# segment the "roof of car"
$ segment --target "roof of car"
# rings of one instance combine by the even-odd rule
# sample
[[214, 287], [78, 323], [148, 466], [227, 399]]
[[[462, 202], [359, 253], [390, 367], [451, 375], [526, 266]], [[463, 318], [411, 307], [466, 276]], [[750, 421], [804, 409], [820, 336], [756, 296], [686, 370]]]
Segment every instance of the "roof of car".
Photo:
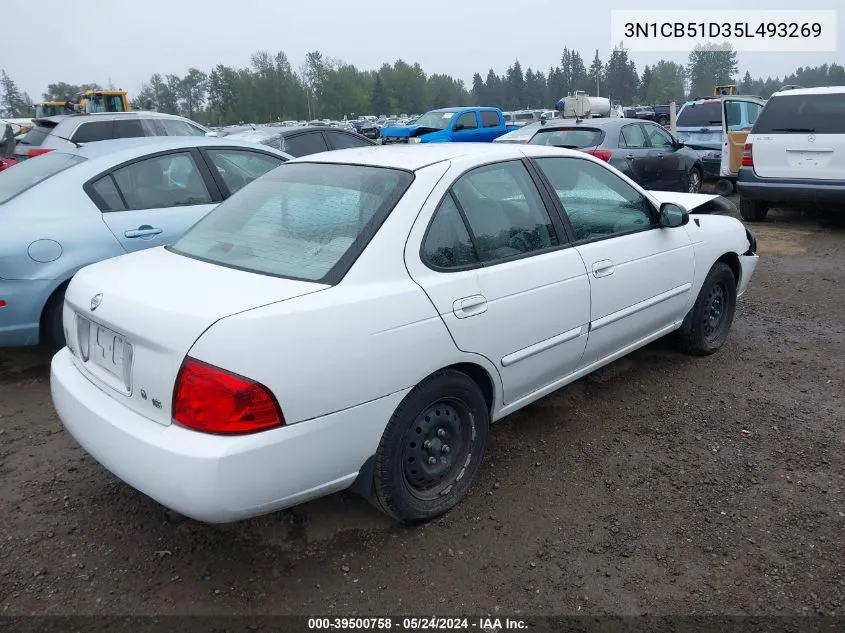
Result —
[[[89, 159], [95, 159], [107, 155], [113, 155], [116, 163], [121, 161], [121, 156], [128, 160], [138, 154], [140, 150], [146, 150], [150, 153], [169, 150], [202, 146], [241, 147], [253, 149], [258, 149], [257, 144], [231, 139], [200, 136], [153, 136], [151, 137], [142, 137], [99, 141], [85, 144], [77, 149], [72, 147], [64, 148], [60, 152], [74, 154]], [[261, 150], [273, 153], [284, 154], [262, 145]]]
[[444, 113], [451, 112], [457, 112], [466, 110], [470, 109], [475, 110], [496, 110], [496, 108], [483, 106], [464, 106], [460, 107], [455, 107], [441, 108], [430, 111], [433, 112]]
[[809, 95], [832, 94], [840, 94], [845, 93], [845, 86], [824, 86], [826, 87], [804, 88], [798, 88], [780, 91], [773, 94], [772, 96], [779, 95], [777, 96], [788, 95]]
[[570, 128], [576, 128], [581, 127], [585, 128], [612, 129], [620, 128], [625, 125], [633, 123], [643, 123], [659, 125], [650, 121], [632, 118], [612, 117], [603, 117], [599, 118], [587, 118], [579, 120], [570, 118], [564, 119], [557, 118], [547, 120], [546, 124], [537, 128], [539, 130], [547, 129]]
[[403, 144], [376, 146], [338, 150], [309, 155], [297, 159], [292, 162], [312, 162], [350, 164], [405, 169], [415, 171], [439, 162], [467, 157], [474, 157], [491, 161], [499, 161], [511, 159], [521, 159], [527, 156], [564, 155], [582, 156], [582, 153], [559, 148], [502, 143], [433, 143], [414, 145]]

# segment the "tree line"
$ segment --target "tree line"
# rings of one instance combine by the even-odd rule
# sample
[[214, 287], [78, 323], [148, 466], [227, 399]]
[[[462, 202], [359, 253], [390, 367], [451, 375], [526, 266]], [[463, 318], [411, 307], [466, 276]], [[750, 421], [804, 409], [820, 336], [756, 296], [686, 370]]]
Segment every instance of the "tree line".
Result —
[[[560, 98], [578, 90], [607, 97], [624, 105], [667, 103], [712, 94], [713, 85], [736, 83], [741, 94], [755, 94], [766, 98], [786, 83], [806, 86], [845, 85], [845, 68], [838, 64], [803, 67], [784, 77], [752, 78], [748, 72], [739, 80], [736, 51], [698, 48], [690, 53], [687, 65], [665, 60], [644, 67], [640, 73], [626, 50], [619, 45], [604, 62], [597, 49], [589, 66], [579, 52], [565, 48], [558, 63], [545, 70], [528, 67], [524, 71], [518, 59], [500, 76], [492, 68], [483, 76], [475, 72], [470, 86], [447, 74], [427, 74], [418, 63], [410, 64], [401, 60], [384, 64], [377, 70], [364, 70], [316, 51], [308, 53], [304, 63], [295, 70], [284, 52], [259, 51], [252, 56], [248, 67], [239, 68], [218, 64], [207, 72], [193, 67], [183, 76], [154, 73], [133, 98], [133, 107], [179, 114], [209, 125], [284, 120], [306, 120], [370, 114], [421, 113], [433, 108], [458, 105], [494, 105], [506, 110], [526, 108], [552, 108]], [[0, 74], [0, 109], [8, 116], [28, 116], [32, 111], [32, 101], [3, 70]], [[49, 85], [41, 98], [61, 101], [83, 89], [101, 87], [96, 83], [77, 85], [59, 82]]]

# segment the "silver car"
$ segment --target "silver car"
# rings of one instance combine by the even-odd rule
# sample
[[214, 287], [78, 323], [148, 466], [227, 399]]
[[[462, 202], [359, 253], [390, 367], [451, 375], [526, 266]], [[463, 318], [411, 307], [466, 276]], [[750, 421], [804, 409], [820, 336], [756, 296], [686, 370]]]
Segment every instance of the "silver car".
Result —
[[103, 141], [76, 148], [71, 146], [53, 151], [0, 172], [0, 216], [3, 228], [0, 232], [0, 347], [33, 345], [45, 340], [57, 348], [65, 344], [61, 316], [65, 287], [76, 272], [86, 265], [129, 252], [169, 244], [223, 200], [292, 156], [265, 146], [226, 139], [198, 137], [161, 137]]
[[149, 111], [132, 111], [117, 113], [72, 114], [33, 119], [34, 125], [20, 141], [15, 151], [18, 160], [22, 161], [57, 149], [73, 147], [92, 142], [125, 138], [161, 136], [196, 136], [217, 135], [208, 129], [186, 118], [174, 115]]

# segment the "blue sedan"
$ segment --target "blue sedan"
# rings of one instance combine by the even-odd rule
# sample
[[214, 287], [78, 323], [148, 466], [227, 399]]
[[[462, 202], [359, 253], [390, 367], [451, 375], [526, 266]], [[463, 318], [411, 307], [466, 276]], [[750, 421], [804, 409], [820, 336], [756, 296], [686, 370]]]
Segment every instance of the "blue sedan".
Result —
[[56, 348], [63, 346], [62, 306], [65, 288], [75, 273], [86, 265], [129, 252], [172, 243], [220, 202], [260, 176], [291, 158], [288, 154], [260, 145], [231, 140], [201, 137], [157, 137], [103, 141], [69, 150], [53, 151], [0, 172], [0, 347], [26, 346], [46, 342]]

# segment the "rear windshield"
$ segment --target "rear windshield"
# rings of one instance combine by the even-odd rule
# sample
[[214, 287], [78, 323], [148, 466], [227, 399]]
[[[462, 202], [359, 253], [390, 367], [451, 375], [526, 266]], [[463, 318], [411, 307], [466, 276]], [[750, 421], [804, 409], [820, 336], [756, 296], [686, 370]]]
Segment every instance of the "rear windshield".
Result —
[[0, 172], [0, 204], [3, 204], [28, 189], [44, 181], [58, 173], [85, 160], [83, 157], [54, 151], [32, 158]]
[[534, 136], [540, 128], [540, 125], [530, 124], [518, 129], [507, 133], [494, 140], [498, 142], [526, 142]]
[[592, 128], [539, 128], [535, 136], [528, 142], [533, 145], [545, 145], [575, 149], [598, 146], [602, 142], [604, 135], [603, 130]]
[[722, 123], [722, 102], [719, 100], [713, 100], [688, 104], [683, 107], [677, 118], [677, 127], [694, 127], [698, 128], [707, 127], [721, 127]]
[[40, 146], [54, 128], [56, 126], [46, 125], [37, 125], [29, 130], [20, 141], [23, 144], [33, 146]]
[[514, 115], [514, 119], [518, 121], [523, 121], [534, 120], [535, 118], [534, 113], [518, 113]]
[[175, 252], [232, 268], [290, 278], [336, 284], [367, 244], [413, 180], [411, 173], [394, 169], [361, 166], [313, 163], [294, 163], [281, 166], [255, 181], [221, 204], [184, 234], [170, 249]]
[[783, 133], [805, 134], [809, 133], [824, 134], [845, 134], [845, 94], [807, 94], [805, 95], [776, 95], [770, 98], [753, 126], [752, 133], [756, 134]]

